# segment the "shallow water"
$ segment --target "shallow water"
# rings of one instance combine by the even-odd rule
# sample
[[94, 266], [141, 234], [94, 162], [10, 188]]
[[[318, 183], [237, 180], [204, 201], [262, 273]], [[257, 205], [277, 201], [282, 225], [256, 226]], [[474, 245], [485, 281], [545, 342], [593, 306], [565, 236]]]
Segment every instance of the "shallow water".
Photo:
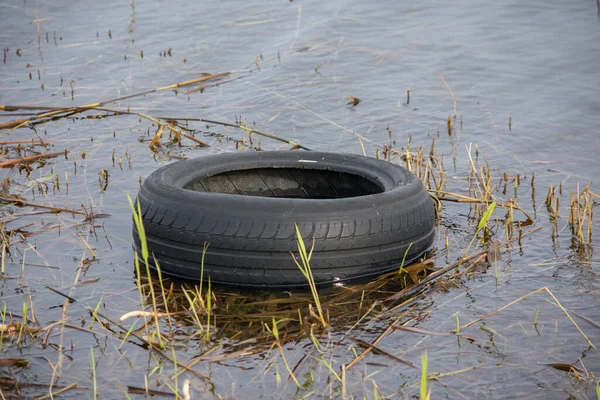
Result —
[[[203, 93], [167, 90], [107, 105], [153, 116], [199, 118], [231, 122], [246, 120], [251, 127], [321, 150], [374, 155], [392, 138], [400, 150], [411, 137], [411, 148], [429, 148], [434, 137], [436, 153], [443, 154], [448, 190], [465, 194], [469, 168], [468, 146], [492, 167], [498, 202], [512, 197], [543, 229], [505, 253], [500, 263], [445, 291], [436, 290], [417, 305], [423, 312], [411, 325], [424, 330], [446, 332], [490, 312], [539, 288], [548, 287], [563, 306], [600, 324], [597, 235], [583, 253], [574, 248], [568, 225], [569, 192], [582, 189], [600, 175], [598, 131], [600, 124], [600, 23], [594, 1], [466, 2], [425, 1], [410, 5], [388, 0], [374, 5], [354, 0], [325, 2], [278, 0], [257, 5], [241, 1], [205, 3], [170, 1], [123, 3], [6, 1], [0, 4], [0, 48], [9, 48], [0, 67], [0, 104], [17, 105], [69, 106], [93, 103], [197, 78], [202, 73], [235, 72], [217, 87], [207, 84]], [[88, 120], [78, 116], [35, 126], [39, 135], [51, 144], [47, 151], [69, 150], [68, 158], [57, 157], [30, 174], [4, 168], [1, 176], [11, 180], [8, 190], [33, 202], [71, 208], [85, 207], [112, 216], [96, 220], [94, 226], [69, 213], [21, 216], [3, 227], [36, 233], [12, 239], [0, 292], [9, 312], [21, 315], [23, 303], [33, 304], [40, 327], [62, 319], [64, 298], [46, 289], [47, 284], [78, 299], [65, 312], [71, 323], [89, 327], [90, 316], [84, 305], [94, 307], [102, 298], [104, 314], [114, 319], [139, 307], [131, 245], [130, 210], [125, 193], [136, 194], [140, 180], [171, 159], [154, 156], [147, 146], [157, 127], [133, 115]], [[429, 383], [434, 397], [501, 398], [584, 398], [595, 396], [595, 377], [600, 375], [600, 357], [548, 295], [541, 292], [463, 331], [476, 342], [394, 330], [378, 346], [419, 366], [422, 351], [428, 351], [430, 373], [449, 374]], [[57, 385], [92, 386], [89, 350], [94, 349], [99, 390], [102, 398], [122, 398], [127, 385], [143, 387], [146, 373], [152, 388], [169, 392], [163, 375], [152, 370], [160, 362], [136, 346], [121, 347], [115, 338], [70, 330], [51, 334], [45, 350], [36, 339], [19, 348], [4, 341], [3, 358], [27, 358], [31, 364], [24, 370], [0, 366], [0, 376], [49, 385], [53, 377], [51, 365], [59, 364]], [[217, 363], [198, 364], [195, 368], [211, 378], [211, 385], [192, 380], [192, 392], [199, 397], [282, 398], [290, 396], [341, 397], [341, 390], [322, 363], [307, 360], [298, 367], [306, 387], [296, 392], [275, 352], [264, 351]], [[347, 372], [348, 394], [372, 398], [375, 384], [385, 397], [410, 397], [418, 394], [420, 372], [381, 354], [371, 354]], [[444, 203], [437, 246], [442, 254], [446, 228], [452, 249], [446, 257], [450, 263], [462, 253], [476, 229], [468, 204]], [[246, 133], [190, 121], [198, 136], [212, 147], [170, 146], [171, 153], [189, 157], [236, 149], [236, 140], [250, 141]], [[320, 338], [334, 370], [355, 357], [345, 333], [335, 330]], [[557, 235], [552, 239], [552, 221], [543, 203], [549, 186], [563, 185]], [[399, 314], [390, 313], [385, 320], [366, 320], [353, 335], [371, 343]], [[291, 365], [315, 352], [309, 338], [284, 347]], [[600, 347], [600, 330], [581, 318], [575, 320], [593, 344]], [[43, 180], [54, 172], [61, 185], [41, 194], [34, 179]], [[0, 141], [36, 138], [30, 128], [3, 134]], [[288, 149], [290, 145], [254, 135], [263, 150]], [[177, 360], [188, 361], [201, 350], [196, 342], [177, 351]], [[549, 367], [549, 363], [576, 364], [584, 378]], [[72, 286], [81, 261], [92, 256], [85, 243], [92, 247], [97, 259], [84, 266], [77, 289]], [[448, 135], [447, 118], [455, 112], [452, 97], [441, 76], [456, 96], [456, 122], [452, 135]], [[2, 205], [3, 218], [34, 209]], [[103, 191], [98, 176], [103, 169], [109, 172], [109, 184]], [[67, 397], [92, 397], [90, 390], [65, 392]], [[511, 175], [506, 194], [502, 194], [502, 173]], [[0, 123], [23, 116], [1, 112]], [[273, 364], [285, 379], [278, 390]], [[349, 94], [362, 100], [355, 108], [347, 104]], [[511, 179], [519, 173], [522, 180], [516, 194]], [[15, 157], [14, 146], [6, 146], [8, 159]], [[535, 195], [531, 193], [531, 175], [535, 175]], [[44, 394], [41, 388], [28, 393]]]

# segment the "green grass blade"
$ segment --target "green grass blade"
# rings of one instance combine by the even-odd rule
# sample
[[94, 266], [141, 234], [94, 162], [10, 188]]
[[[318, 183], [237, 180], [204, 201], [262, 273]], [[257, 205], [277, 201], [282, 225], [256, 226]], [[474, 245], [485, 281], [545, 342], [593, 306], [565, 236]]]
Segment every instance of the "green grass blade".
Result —
[[96, 370], [95, 359], [93, 349], [93, 347], [90, 347], [90, 352], [89, 357], [92, 370], [93, 386], [93, 399], [96, 400], [97, 398], [97, 387]]
[[479, 231], [484, 228], [491, 217], [491, 216], [497, 204], [495, 201], [491, 203], [479, 222], [478, 226], [477, 231]]
[[297, 234], [298, 248], [301, 262], [298, 262], [296, 258], [292, 253], [292, 255], [296, 264], [305, 278], [306, 278], [318, 313], [318, 317], [323, 327], [328, 326], [323, 315], [320, 299], [316, 287], [316, 285], [309, 262], [312, 255], [312, 247], [310, 257], [306, 252], [306, 248], [297, 224], [295, 224], [296, 234]]
[[134, 204], [128, 192], [127, 196], [132, 212], [134, 221], [140, 241], [141, 247], [142, 257], [147, 265], [149, 254], [145, 232], [143, 224], [143, 220], [140, 203], [138, 199], [137, 204], [137, 209]]
[[95, 321], [97, 320], [97, 313], [101, 304], [103, 299], [103, 295], [101, 295], [101, 297], [96, 306], [93, 313], [92, 318], [90, 325], [88, 329], [92, 330]]
[[427, 390], [427, 371], [428, 361], [427, 352], [423, 352], [421, 358], [422, 365], [420, 390], [420, 399], [423, 400], [428, 400], [429, 398]]
[[406, 271], [403, 267], [404, 267], [406, 258], [409, 251], [413, 243], [411, 242], [405, 252], [403, 256], [403, 257], [400, 268], [399, 269], [399, 273], [400, 275], [403, 271], [407, 272]]

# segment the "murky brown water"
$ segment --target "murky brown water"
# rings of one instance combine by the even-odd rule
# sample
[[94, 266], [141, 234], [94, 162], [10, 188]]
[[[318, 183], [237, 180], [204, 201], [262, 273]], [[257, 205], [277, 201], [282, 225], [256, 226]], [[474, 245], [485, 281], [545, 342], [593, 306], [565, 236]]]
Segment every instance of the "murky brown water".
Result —
[[[167, 90], [108, 105], [154, 116], [201, 118], [232, 122], [246, 119], [254, 128], [296, 141], [312, 149], [362, 153], [361, 142], [370, 157], [390, 141], [388, 124], [399, 149], [412, 137], [412, 146], [429, 148], [434, 137], [436, 152], [444, 154], [448, 190], [465, 193], [470, 161], [465, 147], [477, 143], [480, 161], [487, 159], [498, 184], [497, 200], [515, 199], [543, 230], [523, 240], [523, 246], [506, 253], [497, 268], [464, 281], [462, 287], [434, 293], [421, 303], [427, 312], [412, 325], [424, 330], [444, 332], [486, 314], [541, 287], [548, 287], [563, 306], [600, 324], [599, 296], [598, 217], [592, 242], [583, 252], [573, 247], [567, 222], [569, 194], [600, 177], [598, 130], [600, 126], [600, 25], [594, 1], [467, 2], [426, 1], [416, 4], [388, 1], [372, 4], [356, 1], [278, 1], [255, 4], [241, 1], [221, 2], [40, 2], [6, 1], [0, 4], [0, 47], [7, 50], [0, 68], [0, 104], [58, 106], [82, 105], [148, 90], [198, 77], [200, 73], [234, 71], [235, 80], [188, 94]], [[24, 301], [33, 305], [41, 327], [62, 319], [64, 299], [45, 288], [51, 286], [75, 297], [66, 314], [72, 323], [89, 327], [88, 305], [94, 307], [102, 299], [104, 313], [113, 319], [140, 307], [132, 261], [130, 211], [125, 193], [136, 194], [141, 179], [167, 161], [148, 150], [147, 133], [156, 133], [150, 122], [131, 115], [89, 120], [77, 116], [36, 126], [39, 135], [51, 144], [47, 151], [69, 150], [68, 160], [60, 156], [30, 174], [4, 168], [1, 175], [11, 180], [9, 191], [34, 202], [72, 208], [82, 205], [112, 216], [96, 220], [95, 229], [73, 214], [21, 216], [4, 227], [35, 233], [20, 241], [14, 237], [6, 261], [6, 277], [0, 282], [2, 300], [10, 312], [20, 315]], [[463, 331], [479, 340], [472, 343], [451, 337], [394, 331], [379, 343], [380, 348], [418, 364], [423, 350], [429, 354], [429, 372], [444, 374], [432, 386], [433, 398], [538, 398], [584, 398], [596, 396], [594, 383], [600, 375], [600, 358], [548, 295], [540, 293]], [[89, 352], [94, 349], [100, 398], [123, 398], [127, 385], [144, 387], [144, 374], [150, 374], [149, 386], [164, 391], [167, 372], [153, 370], [160, 362], [138, 346], [122, 346], [116, 338], [69, 330], [51, 335], [45, 350], [38, 339], [18, 348], [5, 341], [1, 358], [26, 358], [31, 364], [24, 370], [0, 365], [0, 376], [49, 385], [58, 364], [56, 385], [92, 386]], [[283, 363], [265, 350], [257, 354], [194, 367], [211, 378], [211, 385], [193, 381], [194, 398], [237, 398], [342, 397], [327, 368], [318, 362], [303, 362], [296, 373], [305, 385], [299, 392], [286, 379], [278, 389], [273, 364], [285, 378]], [[347, 372], [348, 393], [373, 399], [375, 384], [385, 397], [416, 397], [420, 373], [381, 354], [371, 354]], [[467, 204], [445, 203], [438, 246], [444, 248], [443, 234], [448, 228], [451, 247], [449, 262], [459, 256], [475, 231]], [[248, 141], [244, 132], [189, 122], [209, 148], [171, 147], [172, 153], [189, 157], [236, 149], [235, 141], [218, 140], [218, 134]], [[355, 356], [343, 332], [332, 331], [323, 341], [329, 362], [337, 369]], [[552, 223], [543, 202], [549, 186], [563, 184], [558, 233], [552, 240]], [[390, 322], [371, 320], [358, 327], [353, 335], [371, 343]], [[315, 351], [309, 339], [285, 346], [291, 365]], [[600, 346], [600, 330], [579, 317], [576, 321], [595, 346]], [[453, 100], [440, 75], [456, 95], [457, 122], [452, 136], [447, 135], [447, 117], [453, 113]], [[93, 247], [98, 259], [86, 265], [74, 291], [73, 283], [82, 259], [91, 257], [83, 239]], [[515, 196], [511, 180], [505, 195], [500, 184], [503, 172], [524, 179]], [[0, 135], [0, 141], [35, 138], [31, 128]], [[202, 350], [196, 343], [177, 351], [177, 360], [188, 361]], [[546, 365], [550, 363], [577, 364], [583, 379]], [[41, 194], [34, 179], [50, 182], [56, 173], [61, 187]], [[290, 148], [286, 144], [255, 136], [263, 150]], [[32, 210], [2, 205], [2, 218]], [[92, 397], [91, 390], [67, 392], [66, 398]], [[111, 175], [104, 191], [98, 176], [103, 169]], [[362, 100], [356, 108], [347, 105], [349, 94]], [[1, 112], [0, 123], [22, 116]], [[530, 182], [534, 173], [536, 190], [533, 204]]]

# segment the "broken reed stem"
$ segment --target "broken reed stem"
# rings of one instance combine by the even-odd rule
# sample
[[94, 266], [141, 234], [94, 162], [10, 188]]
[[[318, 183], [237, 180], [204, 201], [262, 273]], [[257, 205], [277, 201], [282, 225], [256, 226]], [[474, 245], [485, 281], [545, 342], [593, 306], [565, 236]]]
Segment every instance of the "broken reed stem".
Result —
[[65, 151], [59, 152], [44, 153], [42, 154], [24, 157], [23, 158], [0, 162], [0, 168], [12, 167], [12, 166], [26, 162], [29, 162], [44, 159], [56, 157], [61, 155], [65, 155], [65, 158], [68, 153], [67, 149], [63, 150]]
[[[32, 122], [33, 121], [53, 117], [60, 114], [72, 112], [78, 109], [76, 108], [64, 108], [36, 115], [26, 119], [13, 120], [8, 122], [0, 123], [0, 129], [10, 129], [7, 133], [11, 131], [22, 127]], [[82, 112], [90, 108], [83, 109], [82, 107]]]
[[596, 348], [590, 340], [580, 328], [576, 322], [574, 320], [566, 309], [558, 300], [550, 290], [548, 287], [544, 287], [545, 291], [552, 297], [560, 309], [564, 312], [567, 317], [585, 339], [592, 348], [596, 349]]
[[[176, 89], [180, 87], [187, 86], [195, 83], [202, 82], [215, 78], [231, 74], [237, 71], [227, 72], [207, 75], [202, 77], [165, 86], [145, 91], [119, 97], [107, 100], [76, 107], [58, 108], [48, 112], [35, 115], [29, 118], [9, 121], [4, 123], [0, 123], [0, 130], [5, 129], [17, 129], [35, 121], [52, 117], [67, 113], [78, 113], [101, 107], [107, 104], [138, 97], [164, 90], [172, 89]], [[0, 105], [0, 110], [7, 111], [15, 111], [17, 106]]]
[[591, 184], [590, 182], [581, 192], [578, 187], [577, 192], [570, 192], [570, 206], [569, 225], [572, 236], [576, 239], [579, 244], [583, 245], [590, 244], [592, 240], [593, 226], [593, 210], [595, 206], [593, 198], [598, 196], [589, 191]]
[[520, 301], [525, 299], [529, 297], [546, 289], [546, 287], [542, 287], [519, 298], [510, 302], [502, 307], [481, 317], [474, 320], [464, 325], [462, 325], [458, 328], [451, 331], [451, 332], [455, 332], [459, 330], [465, 329], [474, 324], [490, 317], [504, 310]]
[[44, 145], [47, 143], [40, 140], [32, 139], [28, 139], [30, 140], [14, 140], [2, 141], [0, 142], [0, 146], [11, 145], [17, 145], [21, 144], [30, 145]]
[[197, 143], [202, 147], [210, 147], [208, 144], [192, 136], [187, 134], [181, 130], [177, 128], [171, 124], [163, 122], [158, 118], [151, 117], [141, 113], [136, 113], [140, 117], [149, 120], [157, 124], [158, 126], [166, 128], [172, 131], [177, 137], [182, 136]]
[[217, 121], [200, 118], [166, 118], [166, 117], [162, 119], [169, 120], [180, 120], [195, 121], [212, 124], [230, 127], [243, 130], [253, 134], [255, 134], [289, 144], [301, 149], [309, 151], [312, 150], [293, 141], [273, 135], [256, 130], [243, 125]]
[[[39, 106], [17, 105], [4, 105], [0, 104], [0, 111], [12, 112], [21, 110], [30, 111], [64, 111], [68, 108], [57, 106]], [[98, 107], [93, 107], [94, 110], [110, 112], [117, 113], [131, 113], [124, 109], [118, 109]]]
[[[76, 387], [79, 390], [89, 390], [92, 388], [79, 386], [76, 383], [74, 387], [72, 383], [67, 386], [57, 385], [53, 385], [40, 383], [30, 382], [21, 382], [15, 379], [7, 377], [0, 377], [0, 385], [7, 387], [10, 389], [35, 388], [48, 389], [51, 387], [56, 388], [60, 388], [60, 391], [53, 392], [54, 395], [65, 391], [64, 389], [68, 390]], [[51, 396], [46, 396], [40, 397], [36, 399], [51, 398]], [[8, 398], [14, 398], [13, 396]]]
[[[5, 134], [29, 124], [34, 120], [49, 117], [55, 117], [64, 112], [68, 114], [60, 116], [63, 117], [90, 110], [95, 110], [111, 112], [118, 114], [136, 115], [140, 117], [151, 121], [164, 128], [171, 130], [177, 137], [182, 136], [197, 143], [202, 147], [209, 147], [210, 145], [186, 133], [172, 125], [161, 121], [161, 119], [167, 121], [195, 121], [230, 127], [238, 129], [292, 145], [303, 150], [310, 151], [311, 149], [293, 141], [253, 129], [243, 125], [199, 118], [152, 117], [142, 113], [97, 107], [94, 105], [101, 105], [109, 102], [121, 100], [125, 98], [119, 98], [105, 102], [92, 104], [85, 106], [76, 108], [42, 107], [31, 107], [31, 109], [49, 109], [54, 111], [43, 114], [39, 114], [28, 119], [10, 121], [0, 125], [0, 129], [5, 129], [12, 128], [10, 131], [4, 132]], [[9, 111], [20, 109], [29, 106], [6, 106], [0, 105], [0, 110], [5, 109]], [[142, 93], [147, 94], [155, 91], [173, 87], [174, 85], [169, 86]]]
[[408, 314], [409, 309], [395, 319], [393, 323], [392, 323], [371, 343], [369, 345], [362, 353], [355, 358], [349, 363], [345, 364], [345, 368], [346, 372], [349, 369], [361, 360], [378, 345], [378, 344], [389, 332], [393, 330], [393, 326]]
[[[423, 289], [430, 282], [436, 279], [450, 271], [455, 269], [460, 265], [466, 261], [474, 259], [489, 251], [485, 250], [468, 256], [462, 257], [458, 260], [430, 274], [416, 285], [409, 288], [404, 289], [385, 299], [387, 301], [397, 300], [401, 298], [417, 292]], [[543, 228], [540, 226], [522, 234], [520, 238], [527, 236]], [[505, 246], [512, 242], [518, 240], [518, 238], [514, 238], [510, 240], [500, 244], [500, 246]]]
[[66, 212], [74, 214], [85, 215], [90, 215], [87, 212], [78, 210], [65, 208], [61, 207], [50, 206], [42, 204], [30, 202], [13, 196], [9, 196], [0, 194], [0, 202], [6, 202], [18, 204], [25, 206], [41, 208], [47, 209], [53, 212], [57, 213], [62, 212]]
[[562, 305], [550, 290], [548, 287], [544, 286], [521, 297], [515, 300], [514, 300], [494, 311], [476, 319], [451, 331], [451, 332], [455, 332], [466, 328], [474, 324], [490, 317], [531, 296], [538, 293], [544, 291], [550, 295], [556, 303], [557, 306], [564, 312], [567, 317], [592, 348], [597, 349], [594, 345], [590, 340], [580, 328], [570, 315], [569, 313]]
[[[429, 193], [435, 195], [438, 200], [443, 201], [462, 203], [489, 204], [489, 201], [484, 200], [469, 196], [462, 195], [455, 193], [443, 191], [433, 190], [429, 190]], [[532, 221], [534, 220], [519, 206], [513, 201], [510, 201], [508, 204], [504, 203], [497, 202], [497, 205], [507, 209], [515, 209], [521, 212], [525, 216], [527, 220]], [[455, 198], [449, 197], [445, 196], [452, 196]]]
[[58, 390], [50, 393], [46, 395], [39, 397], [36, 398], [36, 400], [41, 400], [52, 399], [57, 395], [61, 394], [71, 389], [79, 387], [77, 386], [79, 385], [75, 382]]
[[157, 88], [153, 91], [161, 91], [171, 89], [176, 89], [184, 86], [188, 86], [192, 84], [203, 82], [216, 78], [223, 77], [231, 75], [234, 71], [229, 71], [231, 72], [226, 72], [213, 74], [209, 74], [204, 76], [186, 81], [181, 82], [162, 87]]
[[197, 377], [202, 379], [206, 382], [210, 382], [210, 378], [197, 371], [194, 370], [189, 366], [173, 359], [161, 350], [156, 347], [158, 346], [152, 346], [149, 341], [136, 334], [135, 332], [130, 332], [130, 330], [115, 322], [99, 312], [95, 312], [92, 308], [88, 306], [87, 309], [91, 312], [104, 319], [115, 326], [116, 326], [124, 332], [129, 332], [129, 335], [134, 337], [142, 342], [147, 345], [150, 351], [154, 352], [163, 357], [167, 360], [186, 370], [191, 373]]
[[[491, 175], [488, 166], [487, 170], [481, 167], [481, 171], [478, 171], [473, 160], [471, 153], [471, 143], [466, 147], [471, 169], [471, 174], [475, 181], [476, 187], [479, 192], [481, 198], [486, 205], [492, 198], [492, 193], [493, 189], [491, 183]], [[478, 154], [477, 145], [476, 143], [476, 154]], [[480, 210], [478, 206], [475, 210]]]
[[341, 371], [341, 390], [342, 400], [347, 400], [346, 387], [346, 365], [344, 364], [342, 364]]
[[447, 83], [441, 74], [439, 73], [438, 75], [450, 93], [453, 100], [454, 108], [454, 117], [456, 117], [456, 98], [452, 90]]
[[[394, 360], [416, 369], [419, 369], [416, 365], [409, 361], [405, 360], [386, 351], [380, 348], [373, 344], [361, 339], [353, 337], [349, 337], [354, 341], [363, 346], [367, 348], [370, 348], [375, 351], [384, 355]], [[394, 325], [392, 323], [391, 327], [394, 329]]]

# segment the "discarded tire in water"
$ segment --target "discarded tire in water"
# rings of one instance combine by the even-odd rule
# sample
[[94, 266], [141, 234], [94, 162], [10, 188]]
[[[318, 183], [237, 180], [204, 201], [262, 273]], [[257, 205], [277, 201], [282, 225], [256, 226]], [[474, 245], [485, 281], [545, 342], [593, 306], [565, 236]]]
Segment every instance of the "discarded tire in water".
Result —
[[[275, 151], [269, 152], [227, 153], [177, 162], [158, 169], [145, 180], [137, 197], [140, 203], [149, 251], [158, 262], [162, 273], [188, 279], [200, 280], [204, 244], [209, 243], [204, 259], [204, 279], [210, 276], [211, 282], [247, 286], [303, 286], [308, 283], [294, 262], [290, 252], [297, 253], [296, 223], [308, 249], [314, 243], [314, 249], [310, 263], [315, 281], [320, 284], [376, 275], [398, 268], [404, 258], [406, 264], [416, 259], [431, 246], [435, 235], [433, 203], [421, 181], [405, 168], [387, 162], [361, 156], [318, 152]], [[140, 241], [134, 225], [134, 245], [139, 254]]]

